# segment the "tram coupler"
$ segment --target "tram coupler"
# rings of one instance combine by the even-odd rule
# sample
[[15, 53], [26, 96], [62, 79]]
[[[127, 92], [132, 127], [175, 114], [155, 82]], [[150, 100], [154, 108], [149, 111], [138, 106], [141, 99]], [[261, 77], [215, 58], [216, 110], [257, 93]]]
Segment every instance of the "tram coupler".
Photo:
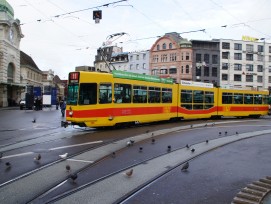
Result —
[[62, 127], [66, 128], [69, 124], [69, 123], [65, 121], [61, 121], [61, 127]]

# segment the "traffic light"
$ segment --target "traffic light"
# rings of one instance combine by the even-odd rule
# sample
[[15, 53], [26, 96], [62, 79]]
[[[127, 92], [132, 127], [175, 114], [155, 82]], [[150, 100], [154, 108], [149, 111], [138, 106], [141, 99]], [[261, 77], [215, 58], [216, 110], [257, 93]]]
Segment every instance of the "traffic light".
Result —
[[93, 20], [98, 19], [102, 19], [102, 10], [94, 10], [93, 13]]

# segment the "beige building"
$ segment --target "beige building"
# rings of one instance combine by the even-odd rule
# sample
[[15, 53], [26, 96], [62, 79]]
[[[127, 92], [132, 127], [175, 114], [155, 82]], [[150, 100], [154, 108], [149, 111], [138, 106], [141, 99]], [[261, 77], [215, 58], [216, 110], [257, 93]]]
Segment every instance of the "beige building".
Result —
[[4, 0], [0, 0], [0, 107], [5, 107], [9, 105], [13, 105], [19, 101], [21, 93], [24, 89], [24, 85], [21, 84], [20, 73], [21, 73], [20, 66], [20, 42], [23, 35], [21, 31], [20, 23], [18, 19], [14, 19], [14, 12], [11, 6]]
[[162, 37], [155, 42], [150, 50], [150, 69], [151, 75], [156, 75], [162, 78], [173, 78], [175, 82], [179, 83], [181, 79], [182, 80], [192, 80], [192, 43], [186, 39], [182, 38], [178, 33], [175, 32], [171, 33], [167, 33]]

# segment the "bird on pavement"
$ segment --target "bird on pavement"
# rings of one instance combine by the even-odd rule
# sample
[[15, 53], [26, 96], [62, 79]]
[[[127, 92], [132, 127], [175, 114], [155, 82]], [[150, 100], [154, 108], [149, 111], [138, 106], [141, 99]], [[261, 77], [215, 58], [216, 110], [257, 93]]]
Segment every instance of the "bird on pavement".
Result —
[[152, 145], [153, 144], [155, 143], [155, 139], [153, 137], [151, 141], [152, 141]]
[[116, 153], [114, 152], [112, 152], [112, 158], [115, 158], [116, 157]]
[[210, 141], [208, 140], [204, 141], [206, 142], [206, 144]]
[[32, 123], [36, 123], [36, 119], [34, 118], [32, 121]]
[[221, 132], [219, 132], [219, 135], [221, 135]]
[[66, 167], [67, 172], [69, 172], [71, 168], [70, 165], [67, 164]]
[[132, 145], [131, 142], [132, 141], [127, 141], [126, 145], [128, 146], [128, 147]]
[[142, 152], [143, 151], [143, 147], [139, 147], [139, 152]]
[[190, 128], [193, 128], [193, 125], [190, 125]]
[[129, 169], [131, 170], [125, 172], [125, 174], [127, 177], [131, 177], [133, 173], [133, 169]]
[[189, 149], [189, 145], [187, 144], [186, 143], [186, 148]]
[[171, 145], [168, 145], [167, 151], [170, 152], [171, 150]]
[[189, 162], [186, 162], [181, 169], [181, 171], [187, 171], [187, 170], [189, 167]]
[[41, 154], [39, 154], [35, 157], [34, 158], [35, 161], [39, 161], [41, 158]]
[[191, 152], [194, 153], [195, 151], [194, 147], [192, 150], [191, 148]]
[[11, 163], [10, 162], [6, 162], [5, 165], [6, 165], [6, 169], [10, 169], [11, 167]]
[[236, 132], [236, 136], [237, 135], [240, 133]]
[[66, 154], [59, 155], [60, 158], [65, 159], [67, 158], [68, 154], [69, 153], [64, 153]]
[[225, 131], [225, 135], [227, 135], [227, 133], [229, 132]]
[[77, 173], [72, 174], [70, 176], [71, 180], [75, 183], [75, 181], [78, 177]]
[[130, 140], [131, 145], [133, 145], [135, 142], [135, 140]]

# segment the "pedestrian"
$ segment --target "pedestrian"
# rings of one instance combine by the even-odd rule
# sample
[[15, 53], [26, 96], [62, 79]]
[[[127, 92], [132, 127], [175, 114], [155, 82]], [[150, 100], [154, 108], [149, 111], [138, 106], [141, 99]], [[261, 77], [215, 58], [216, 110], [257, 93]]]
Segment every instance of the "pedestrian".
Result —
[[61, 108], [62, 117], [66, 116], [65, 115], [66, 106], [66, 102], [64, 101], [62, 101], [61, 105], [60, 109]]
[[56, 110], [58, 110], [59, 106], [59, 102], [57, 98], [56, 103]]

